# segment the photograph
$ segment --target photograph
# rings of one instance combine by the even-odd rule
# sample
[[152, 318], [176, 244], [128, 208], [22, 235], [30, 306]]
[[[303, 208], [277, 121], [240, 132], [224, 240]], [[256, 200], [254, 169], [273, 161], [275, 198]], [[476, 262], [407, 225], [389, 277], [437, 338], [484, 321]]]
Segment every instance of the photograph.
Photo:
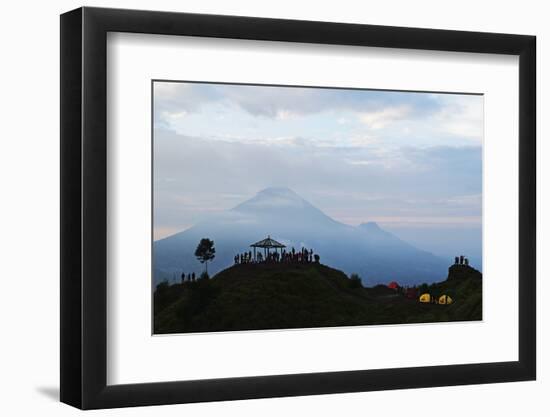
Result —
[[152, 260], [153, 334], [166, 334], [422, 323], [482, 320], [482, 206], [484, 95], [459, 92], [424, 92], [322, 87], [241, 84], [171, 80], [152, 81], [153, 205]]

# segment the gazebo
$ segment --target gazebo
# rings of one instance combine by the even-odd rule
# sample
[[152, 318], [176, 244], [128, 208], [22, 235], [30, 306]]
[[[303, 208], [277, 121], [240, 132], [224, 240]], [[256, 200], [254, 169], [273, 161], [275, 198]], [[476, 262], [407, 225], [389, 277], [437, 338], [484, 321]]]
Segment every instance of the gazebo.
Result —
[[266, 259], [270, 249], [275, 249], [275, 251], [280, 250], [282, 255], [282, 251], [286, 246], [277, 241], [273, 239], [268, 235], [268, 237], [267, 238], [255, 243], [250, 245], [253, 248], [254, 252], [254, 261], [256, 258], [256, 248], [263, 248], [264, 250], [264, 255]]

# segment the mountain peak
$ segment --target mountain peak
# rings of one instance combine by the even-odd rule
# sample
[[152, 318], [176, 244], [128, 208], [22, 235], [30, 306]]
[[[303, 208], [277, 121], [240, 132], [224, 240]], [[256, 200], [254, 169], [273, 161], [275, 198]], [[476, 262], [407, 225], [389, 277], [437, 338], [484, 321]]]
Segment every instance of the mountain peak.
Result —
[[297, 209], [311, 207], [313, 206], [291, 189], [284, 187], [268, 187], [258, 192], [255, 196], [235, 207], [236, 210], [265, 209], [272, 209], [276, 210], [292, 208]]
[[369, 231], [380, 231], [382, 230], [379, 225], [375, 222], [373, 221], [369, 221], [371, 222], [361, 223], [358, 227], [360, 228]]
[[335, 221], [291, 189], [284, 187], [270, 187], [259, 191], [256, 195], [233, 208], [232, 211], [243, 215], [250, 216], [257, 221], [266, 221], [273, 223], [279, 224], [279, 228], [294, 225], [292, 228], [300, 227], [301, 228], [309, 227], [315, 230], [321, 230], [326, 227], [337, 226], [344, 226]]
[[299, 195], [288, 187], [268, 187], [261, 190], [255, 196], [274, 197], [297, 198], [302, 199]]

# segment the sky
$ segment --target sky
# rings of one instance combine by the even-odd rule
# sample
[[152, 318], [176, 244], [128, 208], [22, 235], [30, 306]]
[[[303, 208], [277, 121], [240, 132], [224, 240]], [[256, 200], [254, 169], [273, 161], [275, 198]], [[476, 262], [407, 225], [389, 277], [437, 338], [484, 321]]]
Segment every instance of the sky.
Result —
[[186, 229], [210, 214], [232, 208], [265, 188], [274, 186], [290, 188], [334, 219], [353, 226], [372, 220], [389, 229], [479, 230], [481, 225], [482, 188], [483, 96], [475, 95], [364, 90], [173, 82], [155, 81], [154, 89], [154, 236], [156, 240]]

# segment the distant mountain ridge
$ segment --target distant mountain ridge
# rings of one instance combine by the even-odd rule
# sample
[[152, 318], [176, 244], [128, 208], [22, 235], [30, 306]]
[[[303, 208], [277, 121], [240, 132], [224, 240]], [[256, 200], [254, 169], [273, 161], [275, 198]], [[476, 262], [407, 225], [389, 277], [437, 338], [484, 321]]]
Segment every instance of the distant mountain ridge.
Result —
[[268, 235], [291, 248], [305, 246], [321, 256], [322, 263], [349, 273], [358, 273], [365, 284], [370, 285], [396, 280], [403, 285], [440, 281], [446, 277], [448, 262], [428, 252], [420, 250], [381, 228], [374, 222], [365, 223], [355, 227], [338, 222], [288, 188], [275, 187], [262, 190], [254, 196], [233, 208], [197, 224], [186, 230], [155, 242], [153, 246], [155, 279], [156, 283], [175, 277], [178, 279], [182, 272], [201, 272], [202, 266], [193, 255], [199, 239], [207, 237], [215, 241], [216, 257], [209, 267], [211, 275], [232, 265], [234, 254], [250, 250], [249, 245], [264, 238]]

